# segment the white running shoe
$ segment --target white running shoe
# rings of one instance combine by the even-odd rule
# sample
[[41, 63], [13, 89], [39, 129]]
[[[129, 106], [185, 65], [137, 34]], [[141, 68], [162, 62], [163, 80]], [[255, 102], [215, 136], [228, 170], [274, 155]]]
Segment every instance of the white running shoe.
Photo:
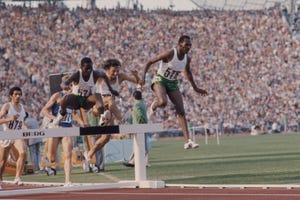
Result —
[[100, 171], [98, 167], [94, 164], [90, 164], [90, 166], [92, 170], [93, 173], [98, 173]]
[[184, 149], [191, 149], [192, 147], [192, 149], [200, 147], [198, 146], [200, 145], [196, 143], [190, 139], [189, 139], [187, 143], [184, 144]]
[[16, 177], [13, 182], [13, 184], [20, 186], [24, 184], [22, 181], [20, 177]]
[[104, 126], [108, 124], [111, 118], [111, 112], [108, 110], [107, 110], [102, 114], [101, 114], [99, 122], [99, 126]]
[[64, 187], [68, 187], [75, 186], [70, 182], [66, 182], [64, 185]]
[[48, 176], [55, 176], [56, 174], [56, 170], [55, 169], [50, 167], [46, 167], [45, 170]]

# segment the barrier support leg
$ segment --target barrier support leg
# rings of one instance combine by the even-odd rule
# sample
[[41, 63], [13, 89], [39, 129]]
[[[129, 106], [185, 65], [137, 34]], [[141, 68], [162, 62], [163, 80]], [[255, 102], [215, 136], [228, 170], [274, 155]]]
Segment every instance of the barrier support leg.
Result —
[[146, 177], [146, 173], [145, 154], [145, 138], [144, 133], [140, 133], [138, 134], [134, 134], [133, 142], [134, 150], [135, 168], [135, 180], [138, 181], [144, 181], [147, 179]]
[[[135, 166], [135, 182], [139, 188], [163, 188], [166, 186], [165, 185], [164, 181], [151, 181], [147, 180], [146, 173], [145, 153], [145, 134], [143, 133], [136, 133], [138, 134], [134, 134], [133, 141], [134, 152]], [[121, 183], [124, 182], [133, 182], [131, 181], [120, 181]]]

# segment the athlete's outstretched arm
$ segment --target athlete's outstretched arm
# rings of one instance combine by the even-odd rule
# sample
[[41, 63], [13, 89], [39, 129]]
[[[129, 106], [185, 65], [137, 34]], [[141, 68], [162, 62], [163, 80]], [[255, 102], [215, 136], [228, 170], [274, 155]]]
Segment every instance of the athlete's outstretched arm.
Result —
[[145, 76], [151, 65], [161, 60], [164, 62], [168, 62], [171, 56], [172, 59], [174, 52], [172, 49], [171, 51], [170, 51], [163, 53], [157, 55], [150, 59], [146, 64], [143, 72], [142, 77], [140, 81], [140, 85], [144, 85], [145, 83]]
[[119, 81], [120, 83], [124, 81], [127, 81], [138, 84], [140, 81], [140, 77], [139, 79], [138, 72], [136, 70], [132, 70], [130, 71], [131, 75], [131, 76], [125, 73], [119, 73]]
[[194, 90], [204, 96], [208, 95], [207, 91], [202, 89], [198, 88], [194, 81], [194, 79], [192, 73], [190, 69], [190, 65], [191, 59], [192, 58], [188, 57], [186, 66], [184, 72], [185, 77], [186, 77], [191, 84]]
[[62, 90], [68, 90], [70, 87], [71, 83], [76, 82], [74, 83], [78, 83], [79, 81], [79, 71], [74, 73], [69, 77], [69, 78], [61, 83], [60, 86]]

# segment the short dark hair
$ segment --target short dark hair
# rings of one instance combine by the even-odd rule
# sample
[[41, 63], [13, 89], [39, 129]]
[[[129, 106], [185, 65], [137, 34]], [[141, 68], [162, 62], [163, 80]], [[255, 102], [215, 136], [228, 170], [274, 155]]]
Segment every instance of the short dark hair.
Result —
[[14, 86], [16, 87], [12, 87], [9, 91], [9, 95], [12, 96], [15, 90], [16, 91], [20, 91], [22, 95], [22, 91], [20, 87]]
[[104, 62], [103, 67], [106, 71], [107, 70], [112, 66], [114, 67], [118, 67], [122, 65], [121, 64], [119, 60], [115, 59], [108, 59]]
[[142, 98], [142, 92], [138, 90], [137, 90], [133, 92], [133, 97], [137, 100], [141, 100]]
[[87, 57], [85, 57], [81, 59], [81, 66], [86, 63], [88, 64], [92, 64], [92, 62], [91, 58]]
[[190, 40], [191, 39], [190, 36], [186, 35], [182, 35], [182, 37], [181, 35], [178, 41], [178, 43], [180, 43], [184, 42], [185, 39], [189, 39]]

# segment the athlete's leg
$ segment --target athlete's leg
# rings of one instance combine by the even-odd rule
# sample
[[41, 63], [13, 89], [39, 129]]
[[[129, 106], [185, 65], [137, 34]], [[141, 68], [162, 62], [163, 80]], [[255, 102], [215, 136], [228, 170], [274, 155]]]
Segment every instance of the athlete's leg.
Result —
[[92, 147], [88, 152], [88, 159], [92, 158], [95, 153], [100, 149], [104, 147], [106, 143], [108, 143], [110, 139], [110, 134], [104, 134], [98, 139], [97, 139], [95, 143]]
[[54, 163], [56, 161], [57, 151], [59, 143], [59, 138], [47, 138], [47, 156], [48, 160], [50, 163]]
[[167, 92], [165, 86], [155, 83], [154, 82], [153, 89], [156, 96], [156, 99], [152, 105], [152, 109], [153, 111], [156, 110], [157, 107], [165, 107], [167, 104], [168, 99], [167, 98]]
[[[98, 138], [94, 144], [90, 149], [87, 154], [87, 158], [88, 160], [92, 158], [98, 150], [99, 150], [104, 147], [105, 144], [109, 142], [110, 138], [110, 135], [108, 134], [103, 134]], [[108, 115], [108, 116], [101, 116], [100, 123], [102, 119], [103, 123], [104, 121], [104, 125], [113, 125], [114, 121], [114, 117], [112, 115]], [[106, 119], [105, 117], [107, 117]]]
[[75, 110], [79, 109], [80, 108], [80, 104], [79, 100], [76, 95], [72, 94], [69, 94], [65, 95], [62, 99], [60, 103], [61, 111], [60, 109], [60, 113], [63, 117], [65, 115], [67, 111], [66, 112], [67, 107], [71, 107]]
[[73, 145], [72, 138], [70, 137], [63, 137], [62, 142], [62, 146], [64, 154], [64, 166], [65, 178], [65, 182], [66, 184], [70, 183], [71, 177], [72, 161], [72, 153]]
[[122, 114], [120, 110], [117, 106], [115, 101], [113, 97], [109, 96], [111, 97], [104, 97], [104, 101], [105, 105], [107, 105], [109, 110], [119, 122], [119, 123], [123, 123], [123, 119]]
[[171, 102], [174, 104], [178, 121], [182, 129], [185, 142], [188, 142], [189, 138], [189, 134], [188, 129], [187, 122], [185, 114], [183, 100], [181, 94], [179, 90], [176, 90], [168, 92], [169, 97]]
[[84, 126], [84, 127], [88, 127], [89, 125], [88, 119], [87, 112], [85, 109], [81, 108], [80, 109], [80, 116], [83, 122]]
[[5, 169], [5, 165], [8, 158], [11, 147], [11, 145], [10, 145], [6, 147], [4, 147], [0, 146], [0, 181], [3, 181], [3, 174]]
[[96, 93], [94, 94], [89, 96], [86, 100], [83, 106], [82, 107], [87, 110], [91, 109], [94, 105], [95, 106], [99, 113], [99, 115], [103, 113], [104, 111], [104, 106], [103, 101], [101, 95], [102, 94]]
[[14, 146], [17, 150], [19, 154], [18, 158], [16, 162], [16, 173], [15, 177], [18, 178], [20, 178], [23, 172], [24, 167], [26, 159], [27, 145], [25, 141], [25, 140], [20, 139], [16, 139], [14, 143]]

